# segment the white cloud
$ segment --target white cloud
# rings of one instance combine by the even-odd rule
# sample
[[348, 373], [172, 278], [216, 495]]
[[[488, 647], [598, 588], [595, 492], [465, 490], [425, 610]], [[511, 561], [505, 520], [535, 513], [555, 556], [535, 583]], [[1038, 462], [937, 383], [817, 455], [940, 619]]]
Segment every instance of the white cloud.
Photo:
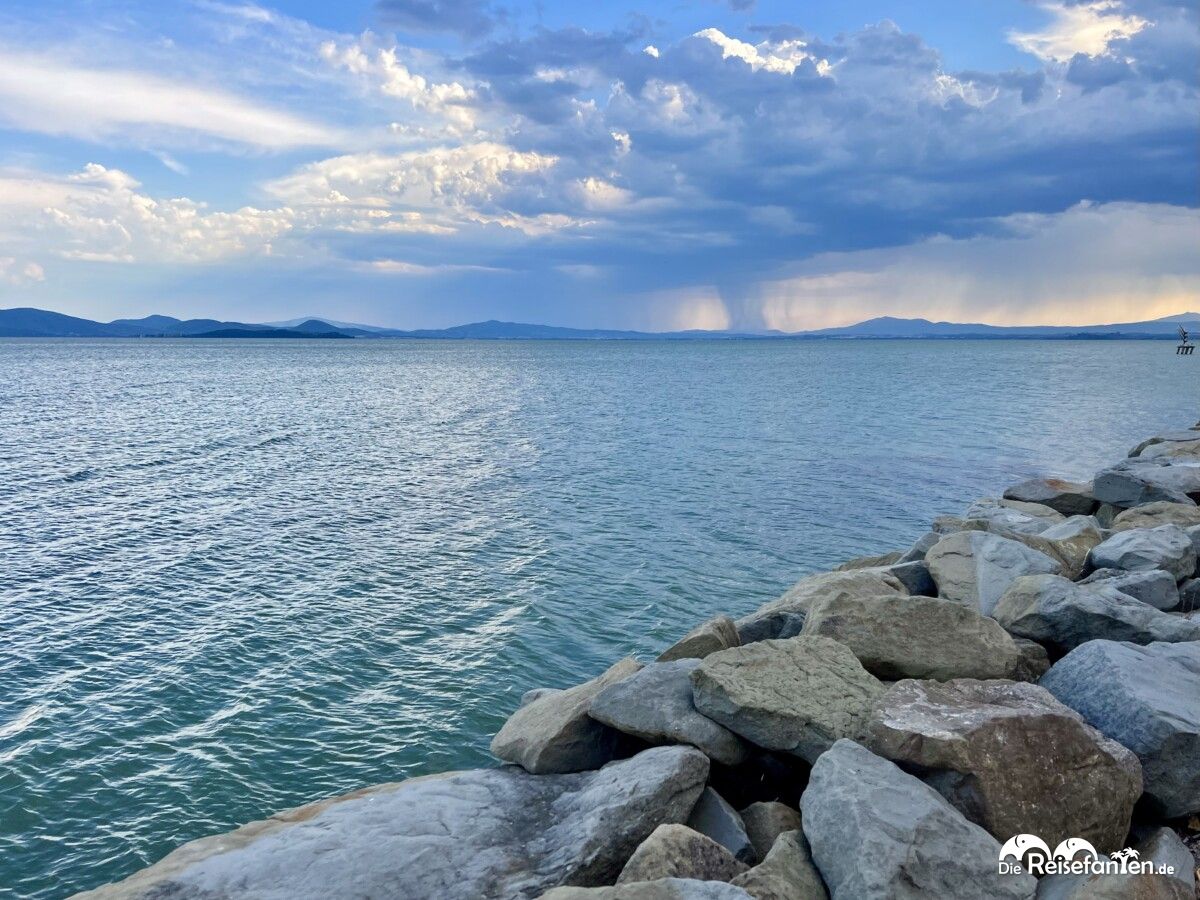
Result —
[[0, 283], [16, 286], [24, 286], [45, 280], [44, 271], [41, 265], [32, 261], [20, 261], [12, 257], [0, 256]]
[[643, 53], [651, 57], [656, 59], [660, 57], [660, 51], [655, 45], [646, 45], [643, 49]]
[[81, 68], [52, 53], [38, 55], [7, 50], [0, 51], [0, 122], [22, 130], [94, 140], [133, 135], [161, 140], [202, 137], [275, 151], [302, 146], [336, 146], [344, 140], [337, 130], [215, 88], [171, 80], [143, 71]]
[[1095, 56], [1104, 53], [1110, 42], [1136, 34], [1150, 23], [1135, 15], [1122, 15], [1121, 3], [1109, 0], [1087, 3], [1069, 3], [1044, 0], [1039, 5], [1052, 16], [1052, 20], [1043, 30], [1032, 32], [1010, 32], [1008, 36], [1011, 43], [1020, 49], [1044, 60], [1067, 61], [1077, 53]]
[[811, 56], [806, 50], [807, 44], [802, 40], [769, 41], [754, 45], [729, 36], [714, 27], [698, 31], [694, 36], [708, 41], [721, 49], [723, 59], [736, 58], [742, 60], [755, 71], [762, 70], [783, 75], [791, 75], [805, 59], [812, 59], [820, 75], [827, 75], [831, 69], [829, 61]]

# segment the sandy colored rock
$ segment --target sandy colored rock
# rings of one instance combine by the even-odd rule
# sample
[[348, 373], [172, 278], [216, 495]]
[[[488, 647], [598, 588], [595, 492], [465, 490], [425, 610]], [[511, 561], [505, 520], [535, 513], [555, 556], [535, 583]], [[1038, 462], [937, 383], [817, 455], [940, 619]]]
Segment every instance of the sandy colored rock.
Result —
[[830, 596], [876, 596], [891, 593], [905, 596], [907, 592], [902, 583], [893, 576], [875, 569], [829, 572], [810, 575], [799, 581], [779, 598], [766, 604], [758, 610], [759, 615], [780, 610], [797, 610], [805, 613], [815, 600]]
[[783, 803], [775, 801], [765, 801], [754, 803], [740, 811], [745, 830], [759, 860], [764, 859], [780, 835], [786, 832], [800, 830], [802, 825], [799, 811]]
[[1054, 478], [1034, 478], [1019, 483], [1007, 489], [1003, 494], [1006, 499], [1043, 504], [1065, 516], [1082, 515], [1089, 515], [1095, 510], [1097, 502], [1092, 492], [1092, 484], [1077, 482]]
[[703, 658], [711, 653], [731, 647], [739, 646], [740, 641], [736, 624], [728, 617], [721, 615], [713, 618], [696, 627], [664, 652], [656, 659], [659, 663], [691, 658]]
[[665, 824], [659, 826], [633, 853], [617, 880], [617, 884], [652, 881], [664, 878], [681, 878], [705, 881], [728, 881], [748, 868], [745, 864], [736, 860], [728, 850], [709, 838], [684, 825]]
[[1121, 511], [1113, 518], [1112, 531], [1123, 531], [1138, 528], [1151, 528], [1166, 524], [1173, 524], [1183, 528], [1200, 525], [1200, 507], [1190, 503], [1186, 504], [1160, 501]]
[[930, 550], [926, 557], [926, 563], [942, 597], [962, 603], [988, 616], [999, 598], [1014, 580], [1020, 576], [1044, 573], [1059, 573], [1061, 567], [1056, 561], [1018, 541], [986, 532], [966, 531], [949, 534]]
[[812, 860], [808, 843], [800, 830], [782, 833], [772, 846], [761, 864], [735, 877], [731, 883], [744, 889], [756, 900], [828, 900], [828, 893]]

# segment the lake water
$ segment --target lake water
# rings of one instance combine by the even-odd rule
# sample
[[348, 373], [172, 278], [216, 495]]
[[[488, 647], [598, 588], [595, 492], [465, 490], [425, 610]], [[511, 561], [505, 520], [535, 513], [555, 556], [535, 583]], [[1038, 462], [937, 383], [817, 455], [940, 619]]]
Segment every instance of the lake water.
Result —
[[744, 342], [668, 343], [2, 340], [0, 352], [0, 896], [56, 898], [124, 876], [182, 843], [322, 796], [432, 771], [491, 764], [486, 743], [527, 687], [578, 683], [627, 653], [648, 656], [714, 612], [741, 614], [776, 596], [800, 575], [854, 556], [908, 546], [932, 518], [1035, 472], [1086, 477], [1148, 433], [1197, 420], [1200, 358], [1176, 357], [1168, 342]]

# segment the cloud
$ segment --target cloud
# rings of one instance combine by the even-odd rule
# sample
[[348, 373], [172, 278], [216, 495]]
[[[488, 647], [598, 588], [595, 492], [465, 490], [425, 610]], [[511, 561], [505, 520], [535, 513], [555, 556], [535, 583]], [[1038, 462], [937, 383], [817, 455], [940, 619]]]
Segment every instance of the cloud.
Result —
[[1112, 42], [1129, 38], [1144, 29], [1150, 23], [1136, 15], [1123, 15], [1123, 5], [1115, 0], [1099, 0], [1095, 2], [1057, 2], [1053, 0], [1045, 0], [1038, 4], [1052, 16], [1052, 20], [1043, 30], [1032, 32], [1009, 32], [1009, 41], [1023, 51], [1045, 60], [1068, 61], [1078, 54], [1097, 56], [1103, 54]]
[[467, 38], [479, 38], [491, 32], [496, 26], [501, 14], [493, 9], [487, 0], [378, 0], [376, 8], [382, 20], [387, 24], [403, 30], [422, 32], [448, 32]]
[[80, 68], [53, 53], [32, 54], [6, 49], [0, 53], [0, 122], [19, 130], [97, 140], [136, 135], [159, 142], [203, 138], [269, 150], [281, 150], [305, 146], [337, 146], [345, 137], [334, 129], [215, 88], [171, 80], [144, 71]]

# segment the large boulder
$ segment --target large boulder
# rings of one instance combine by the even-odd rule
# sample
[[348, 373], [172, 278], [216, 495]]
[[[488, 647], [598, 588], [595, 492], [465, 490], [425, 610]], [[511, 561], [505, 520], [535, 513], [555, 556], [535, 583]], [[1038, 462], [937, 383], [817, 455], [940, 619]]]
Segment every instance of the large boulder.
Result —
[[653, 748], [594, 772], [534, 777], [516, 766], [451, 773], [380, 786], [296, 809], [221, 835], [188, 843], [156, 864], [119, 883], [79, 896], [93, 900], [214, 900], [218, 898], [286, 898], [290, 900], [402, 897], [406, 900], [469, 900], [536, 897], [557, 884], [594, 885], [612, 883], [636, 847], [660, 824], [684, 821], [703, 789], [709, 767], [708, 758], [692, 747]]
[[1060, 563], [1064, 576], [1077, 579], [1086, 570], [1090, 552], [1104, 541], [1104, 536], [1094, 518], [1090, 516], [1074, 516], [1061, 523], [1025, 540], [1028, 545]]
[[1040, 683], [1068, 706], [1076, 710], [1095, 728], [1133, 751], [1142, 763], [1146, 804], [1159, 816], [1173, 818], [1200, 812], [1200, 643], [1156, 643], [1145, 646], [1101, 640], [1082, 644], [1056, 663]]
[[756, 900], [828, 900], [828, 893], [812, 860], [808, 844], [801, 831], [795, 830], [781, 834], [773, 844], [761, 864], [735, 877], [731, 883], [744, 889]]
[[1082, 515], [1089, 515], [1095, 511], [1097, 502], [1092, 492], [1092, 484], [1075, 482], [1054, 478], [1034, 478], [1019, 483], [1007, 489], [1003, 495], [1005, 499], [1045, 505], [1065, 516]]
[[729, 851], [710, 838], [681, 824], [665, 824], [659, 826], [635, 851], [622, 870], [617, 880], [617, 884], [651, 881], [663, 878], [679, 878], [727, 882], [748, 868], [745, 864], [735, 859]]
[[764, 859], [780, 835], [786, 832], [799, 830], [802, 826], [800, 813], [795, 809], [783, 803], [775, 801], [762, 801], [754, 803], [740, 811], [746, 833], [759, 859]]
[[891, 551], [881, 554], [864, 556], [853, 558], [835, 567], [834, 571], [847, 571], [868, 568], [886, 567], [897, 563], [904, 554], [904, 551]]
[[1083, 586], [1056, 575], [1036, 575], [1017, 578], [1002, 597], [991, 614], [1009, 633], [1066, 651], [1094, 639], [1122, 640], [1143, 644], [1159, 641], [1175, 642], [1200, 640], [1200, 624], [1164, 612], [1124, 594], [1104, 581]]
[[1197, 554], [1189, 535], [1178, 526], [1169, 524], [1146, 529], [1131, 529], [1114, 534], [1091, 551], [1090, 562], [1093, 569], [1111, 568], [1126, 571], [1142, 571], [1163, 570], [1168, 572], [1178, 581], [1191, 577], [1196, 570]]
[[721, 615], [706, 621], [690, 631], [657, 658], [657, 662], [667, 662], [681, 659], [702, 658], [714, 652], [740, 645], [737, 627], [729, 617]]
[[758, 858], [740, 815], [726, 800], [710, 786], [703, 791], [687, 820], [688, 827], [708, 837], [725, 848], [737, 859], [748, 864], [753, 864]]
[[1195, 900], [1196, 894], [1194, 889], [1183, 886], [1179, 881], [1169, 876], [1154, 874], [1130, 874], [1055, 875], [1046, 876], [1039, 882], [1036, 900]]
[[967, 522], [977, 521], [986, 523], [986, 530], [1002, 530], [1027, 534], [1039, 534], [1047, 528], [1062, 522], [1066, 518], [1060, 513], [1043, 504], [991, 498], [984, 498], [976, 501], [969, 507], [965, 515]]
[[1060, 565], [1048, 556], [1017, 541], [986, 532], [966, 531], [949, 534], [930, 550], [926, 557], [926, 563], [942, 597], [962, 603], [989, 616], [996, 603], [1014, 579], [1023, 575], [1059, 573]]
[[692, 879], [667, 878], [648, 882], [639, 882], [603, 887], [586, 888], [576, 887], [564, 887], [556, 888], [542, 895], [540, 900], [756, 900], [743, 889], [727, 883]]
[[813, 858], [833, 900], [925, 900], [929, 898], [954, 898], [958, 900], [1030, 900], [1037, 885], [1031, 875], [998, 875], [999, 842], [979, 826], [967, 820], [930, 786], [852, 741], [842, 739], [816, 761], [802, 801], [804, 832], [811, 846]]
[[781, 610], [806, 612], [814, 600], [829, 596], [876, 596], [890, 593], [906, 595], [907, 591], [899, 580], [884, 571], [872, 569], [820, 573], [804, 577], [779, 598], [766, 604], [759, 609], [757, 616]]
[[735, 624], [738, 632], [740, 646], [764, 640], [785, 639], [799, 635], [804, 627], [805, 613], [801, 610], [777, 609], [772, 611], [754, 613], [736, 620]]
[[1200, 493], [1200, 468], [1193, 465], [1171, 465], [1165, 459], [1129, 459], [1097, 473], [1093, 481], [1095, 495], [1100, 502], [1126, 509], [1160, 501], [1194, 505], [1195, 501], [1191, 495]]
[[691, 658], [650, 664], [631, 676], [606, 687], [593, 700], [589, 709], [590, 716], [608, 726], [652, 744], [686, 743], [696, 747], [713, 759], [727, 765], [738, 765], [746, 759], [746, 747], [739, 737], [697, 711], [693, 701], [691, 674], [701, 663], [701, 659]]
[[1196, 882], [1197, 863], [1187, 846], [1174, 830], [1164, 827], [1150, 828], [1134, 845], [1140, 861], [1170, 870], [1170, 875], [1187, 887], [1193, 887]]
[[600, 676], [576, 687], [542, 695], [520, 708], [507, 720], [491, 743], [491, 752], [503, 761], [517, 764], [534, 774], [575, 772], [598, 768], [614, 758], [620, 747], [621, 734], [587, 715], [593, 699], [607, 687], [629, 677], [642, 667], [636, 660], [628, 658], [618, 662]]
[[1152, 448], [1175, 444], [1188, 444], [1200, 440], [1200, 432], [1194, 429], [1187, 429], [1160, 433], [1141, 442], [1128, 452], [1128, 457], [1144, 457]]
[[1166, 524], [1173, 524], [1183, 528], [1200, 525], [1200, 505], [1159, 501], [1121, 511], [1113, 518], [1112, 531], [1123, 531], [1138, 528], [1151, 528]]
[[913, 596], [886, 595], [872, 598], [830, 597], [815, 602], [807, 615], [804, 635], [822, 635], [849, 646], [866, 670], [880, 679], [925, 678], [944, 680], [961, 677], [982, 678], [1008, 678], [1014, 675], [1023, 657], [1011, 638], [995, 621], [966, 606], [943, 599]]
[[874, 708], [866, 744], [871, 750], [920, 774], [969, 819], [1002, 841], [1021, 833], [1037, 834], [1052, 847], [1071, 837], [1083, 837], [1104, 853], [1123, 847], [1134, 805], [1142, 790], [1140, 764], [1131, 752], [1085, 723], [1082, 717], [1035, 684], [961, 679], [944, 683], [908, 680], [893, 685]]
[[762, 748], [791, 752], [812, 763], [839, 738], [858, 735], [874, 701], [883, 691], [883, 685], [865, 670], [848, 647], [822, 636], [802, 636], [780, 641], [765, 641], [716, 653], [706, 658], [692, 674], [695, 703], [697, 710]]
[[1175, 609], [1180, 604], [1180, 591], [1173, 576], [1168, 572], [1161, 570], [1131, 572], [1107, 568], [1096, 570], [1080, 581], [1081, 585], [1102, 584], [1115, 589], [1128, 596], [1161, 610]]

